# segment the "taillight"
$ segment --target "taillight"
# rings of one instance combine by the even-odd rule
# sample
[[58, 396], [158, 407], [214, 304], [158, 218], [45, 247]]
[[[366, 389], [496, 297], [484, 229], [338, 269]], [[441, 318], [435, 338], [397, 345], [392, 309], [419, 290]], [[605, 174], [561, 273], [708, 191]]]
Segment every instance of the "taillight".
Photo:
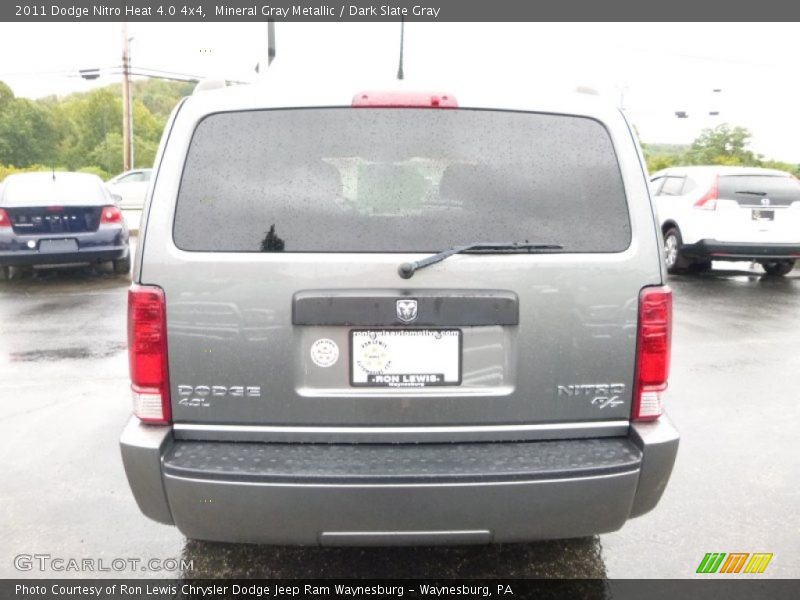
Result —
[[719, 190], [719, 186], [718, 183], [719, 177], [715, 176], [712, 186], [705, 194], [694, 203], [695, 208], [706, 210], [715, 210], [717, 202]]
[[133, 285], [128, 292], [128, 342], [129, 362], [134, 414], [143, 422], [155, 424], [168, 424], [171, 418], [167, 357], [167, 340], [165, 296], [162, 289], [154, 286], [145, 286]]
[[640, 293], [637, 341], [636, 366], [631, 419], [640, 421], [657, 419], [662, 413], [661, 393], [666, 390], [669, 373], [672, 317], [672, 292], [668, 286], [644, 288]]
[[101, 211], [100, 224], [111, 224], [120, 223], [122, 220], [122, 215], [121, 211], [118, 207], [114, 206], [104, 206]]
[[2, 209], [0, 209], [0, 228], [9, 228], [12, 226], [11, 221], [7, 213]]

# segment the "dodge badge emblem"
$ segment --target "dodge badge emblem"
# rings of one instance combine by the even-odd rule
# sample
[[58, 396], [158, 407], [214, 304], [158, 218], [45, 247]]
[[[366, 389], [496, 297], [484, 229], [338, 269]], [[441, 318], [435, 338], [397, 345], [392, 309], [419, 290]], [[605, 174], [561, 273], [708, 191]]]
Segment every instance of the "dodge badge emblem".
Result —
[[418, 305], [417, 300], [412, 299], [408, 300], [396, 300], [396, 312], [398, 319], [406, 323], [414, 321], [418, 315]]

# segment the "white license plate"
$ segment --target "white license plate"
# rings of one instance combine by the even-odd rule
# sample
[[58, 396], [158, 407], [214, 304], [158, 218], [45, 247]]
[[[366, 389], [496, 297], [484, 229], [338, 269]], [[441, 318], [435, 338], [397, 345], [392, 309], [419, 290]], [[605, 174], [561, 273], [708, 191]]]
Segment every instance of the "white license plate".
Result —
[[40, 253], [53, 253], [76, 252], [78, 251], [78, 247], [77, 240], [73, 238], [67, 238], [63, 239], [49, 239], [41, 240], [39, 243], [38, 249]]
[[358, 386], [415, 388], [434, 386], [455, 386], [461, 384], [461, 361], [462, 331], [455, 329], [391, 329], [387, 330], [351, 330], [351, 367], [351, 385]]

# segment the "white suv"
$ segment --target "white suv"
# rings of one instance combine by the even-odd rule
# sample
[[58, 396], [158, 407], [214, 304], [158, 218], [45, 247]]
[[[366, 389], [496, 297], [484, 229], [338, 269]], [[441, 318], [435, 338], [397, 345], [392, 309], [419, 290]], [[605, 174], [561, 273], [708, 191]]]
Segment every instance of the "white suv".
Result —
[[800, 254], [800, 181], [791, 174], [779, 170], [745, 167], [700, 166], [671, 168], [657, 172], [651, 178], [651, 190], [664, 237], [665, 259], [668, 270], [672, 273], [688, 270], [708, 270], [712, 260], [728, 261], [747, 260], [759, 262], [768, 275], [784, 275], [790, 272]]

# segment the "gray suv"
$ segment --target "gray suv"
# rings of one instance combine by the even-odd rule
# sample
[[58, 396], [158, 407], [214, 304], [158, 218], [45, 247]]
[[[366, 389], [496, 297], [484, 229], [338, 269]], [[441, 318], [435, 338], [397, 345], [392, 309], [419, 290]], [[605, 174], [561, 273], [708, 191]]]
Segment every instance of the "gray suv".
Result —
[[242, 87], [196, 93], [177, 106], [165, 130], [145, 208], [129, 298], [129, 350], [134, 412], [121, 437], [122, 458], [131, 488], [143, 514], [197, 539], [274, 544], [371, 545], [511, 542], [584, 536], [612, 531], [655, 507], [668, 481], [678, 447], [678, 434], [661, 410], [669, 366], [672, 294], [665, 285], [660, 237], [637, 144], [622, 113], [598, 99], [582, 95], [548, 102], [485, 90], [473, 94], [409, 93], [401, 88], [380, 92], [295, 94], [279, 85], [263, 89]]

